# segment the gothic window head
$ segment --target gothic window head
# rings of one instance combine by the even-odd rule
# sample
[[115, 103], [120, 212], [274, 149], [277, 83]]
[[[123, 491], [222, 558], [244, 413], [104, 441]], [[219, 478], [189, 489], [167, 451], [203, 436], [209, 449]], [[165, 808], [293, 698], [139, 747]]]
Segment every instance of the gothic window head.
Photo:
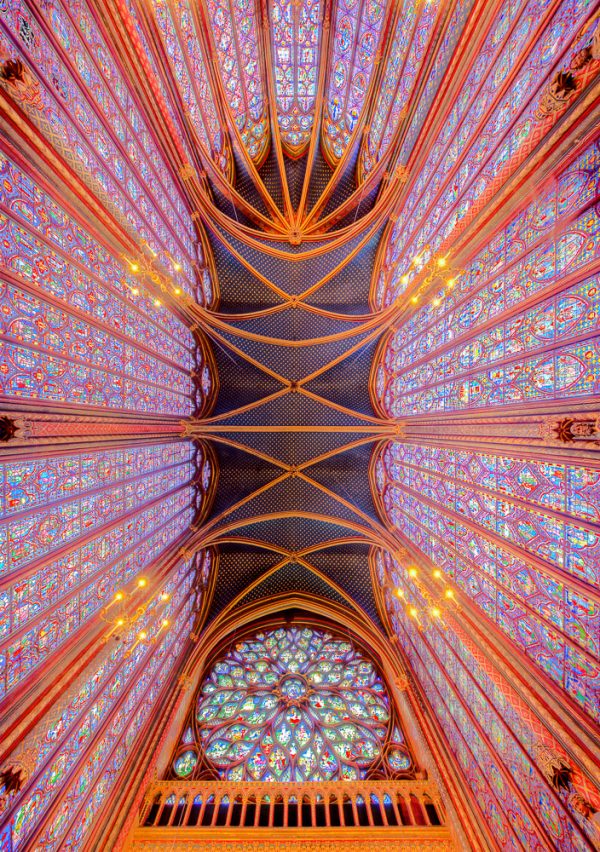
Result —
[[216, 661], [198, 689], [190, 716], [170, 768], [174, 777], [185, 778], [212, 776], [235, 781], [323, 781], [407, 775], [412, 772], [413, 762], [397, 722], [388, 691], [373, 661], [347, 639], [311, 627], [289, 627], [262, 631], [235, 644]]

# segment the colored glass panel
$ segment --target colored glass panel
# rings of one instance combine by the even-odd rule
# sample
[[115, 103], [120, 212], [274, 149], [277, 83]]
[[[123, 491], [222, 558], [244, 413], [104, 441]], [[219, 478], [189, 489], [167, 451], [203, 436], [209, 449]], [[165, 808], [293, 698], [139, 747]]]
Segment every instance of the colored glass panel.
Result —
[[[377, 369], [377, 394], [387, 412], [393, 416], [525, 403], [537, 400], [598, 394], [598, 277], [585, 277], [600, 255], [600, 221], [594, 204], [600, 196], [598, 176], [598, 142], [586, 150], [525, 208], [517, 213], [474, 259], [452, 289], [443, 293], [437, 305], [431, 304], [415, 312], [391, 338]], [[517, 312], [516, 308], [524, 299], [534, 306]], [[564, 288], [557, 293], [557, 283], [564, 281]]]
[[325, 98], [322, 132], [322, 140], [329, 160], [336, 161], [341, 158], [348, 145], [354, 130], [362, 114], [375, 65], [375, 60], [386, 15], [387, 3], [376, 0], [342, 0], [337, 4], [333, 37], [333, 47], [329, 83]]
[[[514, 168], [529, 152], [535, 124], [533, 118], [537, 102], [534, 92], [538, 92], [589, 13], [588, 0], [565, 0], [549, 21], [544, 13], [546, 4], [540, 0], [532, 0], [528, 4], [507, 2], [504, 11], [497, 19], [477, 60], [475, 72], [467, 78], [461, 98], [457, 100], [426, 161], [415, 177], [415, 182], [400, 213], [388, 247], [387, 262], [392, 267], [398, 284], [412, 258], [422, 254], [426, 260], [439, 249], [457, 227], [463, 227], [486, 189], [506, 175], [508, 167]], [[532, 50], [528, 42], [538, 27], [537, 40]], [[514, 68], [521, 69], [516, 76], [512, 73]]]
[[200, 140], [224, 175], [228, 176], [229, 158], [215, 105], [215, 101], [198, 37], [196, 20], [193, 9], [188, 0], [179, 0], [175, 3], [168, 3], [163, 0], [153, 0], [152, 7], [184, 104]]
[[299, 3], [294, 0], [273, 0], [270, 8], [275, 88], [277, 103], [277, 118], [283, 142], [290, 152], [297, 155], [308, 143], [313, 122], [318, 80], [318, 66], [321, 32], [322, 6], [320, 0], [303, 0]]
[[439, 7], [435, 3], [427, 2], [419, 7], [410, 0], [404, 4], [397, 22], [394, 38], [384, 74], [381, 93], [377, 101], [366, 142], [363, 148], [361, 164], [363, 173], [368, 173], [385, 155], [405, 115], [408, 102], [415, 83], [419, 80], [419, 72], [433, 34]]
[[213, 41], [218, 59], [218, 66], [226, 96], [227, 105], [230, 109], [246, 149], [253, 160], [262, 161], [269, 142], [268, 121], [266, 112], [265, 91], [259, 56], [258, 39], [258, 26], [254, 1], [242, 2], [238, 0], [206, 0], [211, 26]]
[[[540, 743], [550, 744], [552, 736], [543, 722], [462, 628], [459, 621], [449, 609], [441, 618], [427, 616], [428, 601], [412, 576], [407, 565], [388, 554], [379, 552], [376, 557], [377, 572], [383, 586], [387, 609], [405, 651], [443, 725], [451, 745], [486, 817], [495, 816], [488, 824], [503, 848], [514, 848], [516, 834], [519, 843], [527, 848], [540, 848], [542, 831], [551, 837], [558, 848], [583, 849], [594, 830], [580, 818], [570, 802], [568, 790], [556, 794], [547, 786], [542, 767], [536, 765], [535, 746]], [[418, 629], [409, 609], [413, 605], [423, 612]], [[393, 592], [398, 586], [404, 589], [403, 601]], [[561, 744], [552, 742], [552, 746], [560, 752]]]
[[593, 593], [585, 592], [599, 584], [598, 569], [598, 470], [584, 465], [544, 462], [516, 455], [508, 456], [394, 442], [384, 450], [378, 462], [377, 482], [386, 512], [398, 531], [409, 539], [471, 598], [523, 653], [595, 719], [600, 719], [596, 697], [600, 682], [600, 608]]
[[[152, 596], [142, 618], [125, 631], [118, 645], [101, 667], [95, 662], [89, 669], [87, 682], [79, 700], [68, 708], [59, 725], [60, 744], [48, 743], [43, 761], [22, 794], [13, 819], [13, 839], [16, 849], [21, 848], [42, 825], [47, 809], [59, 792], [58, 787], [70, 771], [79, 766], [79, 770], [66, 786], [67, 808], [64, 799], [43, 832], [42, 845], [47, 849], [63, 848], [64, 838], [70, 823], [85, 817], [84, 822], [98, 809], [115, 780], [124, 758], [130, 751], [141, 724], [150, 714], [166, 679], [173, 670], [191, 626], [194, 597], [190, 592], [195, 578], [193, 563], [187, 562], [175, 569], [163, 589], [170, 597], [165, 604], [161, 592]], [[83, 814], [78, 811], [118, 745], [126, 747], [120, 761], [111, 765], [110, 783], [102, 785], [103, 795], [88, 800]], [[162, 625], [165, 618], [183, 627], [165, 632]], [[145, 641], [137, 641], [142, 628], [147, 634]], [[90, 746], [89, 759], [84, 762], [83, 758]], [[73, 829], [77, 833], [77, 821]]]
[[[183, 202], [166, 165], [160, 155], [127, 87], [119, 86], [120, 103], [107, 82], [118, 77], [116, 69], [91, 15], [84, 5], [77, 3], [73, 9], [78, 16], [78, 27], [73, 22], [67, 7], [58, 2], [30, 8], [24, 0], [13, 0], [0, 17], [5, 28], [1, 40], [10, 54], [17, 48], [36, 71], [44, 110], [30, 110], [29, 114], [92, 190], [125, 226], [132, 229], [138, 241], [143, 238], [158, 250], [162, 261], [168, 264], [169, 257], [164, 250], [178, 259], [185, 271], [180, 283], [187, 288], [194, 275], [191, 263], [194, 253], [192, 229], [184, 213]], [[102, 118], [87, 104], [87, 98], [95, 99]], [[152, 159], [151, 163], [139, 142], [145, 140]], [[180, 210], [173, 208], [173, 198], [179, 202]], [[42, 19], [52, 34], [46, 32]]]
[[[386, 689], [373, 664], [348, 641], [311, 628], [283, 628], [256, 635], [239, 643], [216, 663], [199, 691], [193, 721], [205, 761], [221, 777], [233, 780], [280, 781], [307, 781], [361, 778], [381, 762], [385, 745], [390, 737], [390, 708]], [[194, 773], [188, 738], [184, 734], [182, 751], [175, 757], [173, 771], [179, 778]], [[407, 768], [392, 771], [405, 771], [413, 766], [399, 733], [395, 745], [409, 757]]]

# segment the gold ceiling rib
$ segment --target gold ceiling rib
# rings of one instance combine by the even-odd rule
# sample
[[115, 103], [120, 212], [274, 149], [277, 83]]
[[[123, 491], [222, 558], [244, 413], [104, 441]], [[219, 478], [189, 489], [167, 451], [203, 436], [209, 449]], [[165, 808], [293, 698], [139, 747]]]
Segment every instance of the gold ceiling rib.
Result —
[[326, 70], [327, 64], [324, 58], [330, 54], [330, 41], [332, 37], [331, 24], [331, 4], [324, 4], [323, 25], [321, 40], [321, 54], [318, 74], [317, 97], [313, 122], [306, 160], [306, 165], [296, 218], [296, 227], [299, 231], [299, 224], [304, 218], [304, 212], [306, 207], [312, 171], [320, 139], [320, 132], [323, 104], [323, 93], [326, 82]]
[[[376, 230], [390, 214], [394, 208], [406, 179], [406, 172], [404, 168], [398, 168], [381, 182], [378, 198], [372, 209], [348, 225], [333, 231], [319, 233], [315, 230], [311, 231], [300, 231], [295, 234], [294, 241], [290, 241], [288, 232], [283, 236], [255, 229], [232, 218], [217, 207], [206, 192], [191, 190], [190, 195], [193, 208], [197, 215], [201, 215], [205, 224], [213, 230], [215, 222], [232, 236], [238, 239], [250, 247], [294, 263], [328, 253], [344, 245], [351, 239], [373, 224]], [[306, 252], [291, 252], [265, 244], [265, 239], [297, 245], [303, 243], [318, 243]], [[358, 202], [363, 198], [364, 188], [357, 188], [351, 197]], [[191, 179], [185, 182], [189, 185], [196, 182]], [[344, 209], [349, 203], [344, 202]]]
[[[324, 309], [317, 305], [313, 305], [304, 301], [295, 301], [293, 307], [335, 321], [354, 323], [363, 323], [373, 318], [383, 318], [388, 312], [390, 308], [385, 308], [363, 313], [350, 314], [331, 311]], [[239, 322], [250, 321], [285, 311], [291, 306], [292, 300], [252, 312], [228, 313], [216, 310], [206, 310], [205, 314], [226, 322], [232, 320]]]
[[[380, 432], [370, 433], [364, 437], [349, 441], [326, 452], [295, 465], [290, 464], [263, 452], [239, 440], [235, 440], [215, 431], [201, 433], [203, 439], [238, 449], [267, 463], [285, 470], [290, 470], [294, 467], [299, 472], [350, 450], [380, 441], [386, 436]], [[188, 434], [194, 434], [193, 423]], [[243, 434], [246, 430], [241, 426], [238, 431]]]
[[[297, 244], [301, 242], [320, 242], [337, 221], [356, 209], [355, 221], [334, 234], [335, 245], [340, 245], [361, 227], [357, 209], [364, 197], [381, 183], [380, 197], [372, 210], [363, 217], [363, 226], [376, 219], [385, 216], [394, 200], [388, 193], [388, 186], [395, 186], [396, 170], [389, 171], [391, 156], [382, 159], [363, 183], [337, 208], [321, 219], [321, 213], [347, 171], [357, 148], [361, 146], [366, 123], [376, 104], [377, 88], [392, 42], [392, 38], [384, 39], [384, 50], [377, 55], [377, 68], [369, 87], [357, 126], [341, 158], [335, 165], [326, 186], [310, 211], [306, 210], [309, 186], [321, 129], [330, 35], [331, 3], [324, 3], [324, 22], [319, 64], [317, 93], [302, 190], [298, 209], [294, 211], [290, 195], [277, 119], [270, 32], [267, 3], [260, 5], [258, 27], [261, 48], [262, 78], [266, 85], [271, 137], [283, 195], [284, 211], [280, 210], [267, 188], [257, 165], [248, 154], [227, 103], [227, 94], [218, 68], [218, 59], [211, 39], [205, 2], [191, 4], [200, 49], [204, 57], [215, 108], [240, 161], [267, 210], [267, 217], [237, 192], [233, 181], [227, 181], [198, 137], [178, 88], [174, 83], [170, 57], [166, 53], [152, 9], [149, 4], [135, 0], [135, 11], [143, 27], [146, 40], [158, 60], [163, 89], [169, 92], [195, 162], [190, 165], [181, 146], [174, 143], [177, 138], [158, 84], [135, 30], [135, 24], [123, 0], [95, 1], [98, 11], [112, 35], [129, 75], [155, 120], [155, 126], [188, 197], [192, 209], [232, 230], [239, 239], [254, 236]], [[213, 201], [208, 178], [232, 206], [233, 218], [222, 212]], [[259, 226], [259, 231], [242, 224], [236, 219], [238, 210]], [[399, 9], [390, 4], [394, 16], [399, 15]], [[177, 16], [173, 14], [174, 25], [179, 35]], [[189, 67], [187, 56], [182, 59]]]
[[[294, 340], [269, 336], [245, 330], [229, 323], [224, 322], [213, 314], [201, 308], [197, 309], [196, 321], [210, 334], [210, 330], [217, 329], [222, 332], [227, 333], [246, 340], [290, 348], [296, 348], [311, 347], [356, 337], [374, 329], [379, 333], [387, 327], [386, 319], [392, 318], [397, 319], [397, 311], [394, 305], [374, 315], [370, 319], [363, 323], [342, 331], [335, 332], [315, 338], [306, 338]], [[292, 308], [297, 306], [297, 302], [293, 301], [288, 306]], [[321, 313], [315, 310], [316, 314]]]
[[[143, 95], [144, 105], [155, 118], [154, 130], [158, 132], [165, 151], [169, 152], [176, 176], [190, 202], [190, 213], [198, 206], [190, 195], [189, 186], [193, 182], [196, 196], [210, 195], [210, 187], [206, 180], [207, 172], [218, 189], [231, 200], [232, 206], [254, 220], [267, 231], [272, 229], [285, 235], [289, 226], [267, 191], [251, 163], [249, 165], [258, 178], [257, 189], [271, 214], [270, 220], [238, 194], [232, 182], [226, 181], [191, 125], [178, 89], [171, 85], [171, 77], [166, 71], [169, 67], [168, 57], [163, 56], [162, 44], [146, 2], [136, 2], [136, 9], [139, 19], [145, 26], [146, 40], [161, 60], [158, 65], [163, 72], [160, 77], [164, 87], [170, 91], [183, 127], [188, 131], [192, 144], [188, 146], [195, 161], [193, 165], [188, 162], [183, 148], [173, 145], [178, 136], [173, 127], [156, 79], [136, 33], [136, 25], [123, 0], [95, 0], [96, 9], [110, 31], [116, 48], [123, 58], [123, 73], [130, 78], [134, 89]], [[221, 108], [227, 100], [219, 75], [210, 72], [213, 64], [211, 60], [206, 64], [213, 89], [220, 91], [221, 97], [214, 97], [214, 103], [223, 126], [235, 134], [237, 130], [229, 118], [229, 110]], [[245, 149], [240, 143], [238, 153], [246, 161]], [[196, 26], [199, 33], [208, 32], [206, 25]], [[191, 3], [192, 11], [196, 13], [196, 3]], [[206, 56], [208, 50], [205, 43], [202, 48]]]
[[383, 419], [363, 413], [361, 413], [319, 395], [306, 389], [303, 385], [309, 379], [302, 379], [298, 384], [298, 393], [315, 401], [339, 413], [345, 414], [358, 420], [378, 426], [384, 425], [394, 429], [398, 423], [395, 421]]
[[[236, 150], [252, 180], [260, 196], [273, 218], [273, 222], [278, 224], [282, 229], [287, 230], [288, 224], [286, 218], [270, 195], [262, 179], [256, 166], [247, 152], [238, 129], [229, 109], [226, 106], [223, 110], [226, 124], [228, 128]], [[205, 65], [213, 71], [212, 77], [216, 91], [219, 96], [214, 99], [224, 105], [228, 105], [228, 97], [221, 76], [216, 70], [218, 66], [218, 58], [208, 35], [212, 30], [208, 13], [204, 0], [190, 4], [198, 22], [196, 32], [204, 34], [203, 49], [207, 60]], [[264, 53], [260, 51], [260, 58], [263, 79], [268, 78], [266, 59]], [[285, 180], [285, 169], [283, 169], [282, 184]], [[271, 134], [271, 142], [275, 135]], [[268, 149], [264, 149], [266, 157]], [[267, 110], [269, 104], [267, 98]]]
[[291, 381], [275, 371], [270, 369], [259, 361], [255, 359], [239, 347], [235, 346], [231, 341], [224, 337], [212, 327], [207, 326], [206, 331], [211, 338], [224, 346], [258, 369], [280, 382], [288, 388], [292, 385]]
[[[208, 26], [206, 0], [191, 5], [210, 79], [215, 104], [238, 163], [255, 190], [261, 209], [237, 191], [234, 180], [227, 181], [199, 140], [172, 76], [162, 71], [163, 83], [171, 94], [192, 150], [192, 163], [170, 138], [171, 127], [166, 106], [156, 95], [158, 87], [140, 56], [139, 45], [124, 44], [122, 20], [119, 27], [121, 48], [131, 58], [137, 56], [135, 76], [144, 100], [150, 101], [165, 150], [172, 151], [172, 162], [187, 199], [210, 268], [216, 273], [203, 225], [251, 277], [247, 291], [258, 281], [282, 302], [257, 311], [235, 314], [201, 308], [184, 296], [178, 300], [194, 327], [201, 329], [214, 341], [281, 384], [281, 389], [262, 398], [206, 419], [186, 422], [184, 431], [188, 437], [204, 437], [248, 454], [280, 470], [268, 483], [262, 484], [193, 531], [192, 547], [229, 542], [271, 549], [283, 557], [272, 570], [276, 571], [292, 560], [322, 576], [306, 557], [311, 548], [295, 553], [277, 544], [235, 534], [252, 525], [290, 518], [339, 526], [350, 533], [336, 543], [360, 543], [394, 549], [395, 541], [386, 528], [352, 501], [310, 477], [310, 467], [342, 454], [397, 435], [399, 426], [383, 418], [361, 413], [309, 391], [305, 385], [348, 359], [389, 330], [410, 305], [405, 296], [387, 308], [350, 315], [306, 303], [358, 256], [398, 208], [406, 189], [408, 170], [395, 165], [408, 122], [400, 122], [385, 156], [333, 210], [330, 201], [365, 143], [393, 38], [384, 38], [360, 117], [349, 142], [315, 201], [309, 205], [309, 193], [320, 141], [330, 51], [332, 3], [325, 1], [317, 95], [298, 207], [294, 210], [285, 165], [286, 151], [279, 132], [267, 1], [258, 2], [258, 36], [273, 150], [269, 167], [276, 165], [283, 203], [281, 209], [269, 192], [260, 168], [247, 152], [227, 100]], [[257, 343], [292, 349], [310, 348], [344, 341], [344, 351], [295, 382], [250, 354], [245, 343]], [[294, 308], [331, 320], [349, 323], [343, 330], [293, 341], [239, 327], [243, 321], [277, 314]], [[243, 442], [243, 434], [347, 434], [341, 445], [314, 455], [297, 465]], [[264, 258], [296, 265], [345, 249], [345, 256], [316, 280], [310, 280], [301, 294], [291, 294], [260, 271], [245, 256], [244, 246]], [[271, 512], [250, 511], [269, 491], [296, 477], [347, 514], [309, 512], [300, 507], [293, 511]], [[265, 406], [294, 392], [323, 407], [323, 423], [270, 423]], [[134, 0], [142, 16], [148, 41], [155, 51], [164, 50], [152, 9], [140, 0]], [[432, 63], [454, 3], [439, 12], [436, 49], [428, 57]], [[402, 12], [398, 4], [389, 4], [384, 30], [389, 36]], [[233, 418], [255, 411], [256, 417], [250, 425], [232, 424]], [[121, 19], [129, 16], [123, 0], [108, 0], [107, 7], [118, 8]], [[331, 411], [353, 420], [342, 425], [331, 424]], [[250, 516], [232, 521], [232, 515], [247, 506]], [[383, 250], [377, 253], [374, 276], [383, 261]], [[314, 551], [331, 546], [326, 540], [312, 546]], [[286, 246], [304, 245], [304, 251], [290, 251]], [[161, 67], [168, 70], [169, 58], [162, 55]], [[416, 82], [422, 89], [428, 77], [426, 73]]]
[[[295, 227], [295, 216], [291, 199], [284, 162], [284, 156], [281, 138], [277, 124], [277, 117], [274, 109], [269, 109], [269, 114], [271, 129], [271, 143], [274, 148], [277, 161], [282, 190], [285, 213], [285, 217], [291, 232]], [[270, 26], [266, 4], [261, 3], [260, 7], [262, 19], [259, 24], [259, 37], [262, 48], [260, 55], [263, 66], [263, 78], [267, 83], [268, 104], [274, 106], [276, 102], [276, 94], [273, 76], [270, 72], [274, 65], [271, 50]]]

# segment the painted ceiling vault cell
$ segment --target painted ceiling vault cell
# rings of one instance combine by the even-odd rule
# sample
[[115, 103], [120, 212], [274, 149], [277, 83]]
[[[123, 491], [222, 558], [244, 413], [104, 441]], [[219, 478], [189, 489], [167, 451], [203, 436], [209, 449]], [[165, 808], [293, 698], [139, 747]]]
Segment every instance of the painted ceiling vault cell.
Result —
[[[4, 850], [143, 849], [143, 837], [194, 811], [210, 784], [247, 785], [355, 784], [361, 808], [370, 782], [433, 790], [443, 806], [394, 824], [437, 848], [593, 851], [600, 841], [600, 136], [600, 8], [596, 0], [63, 0], [3, 0], [0, 11], [0, 846]], [[139, 821], [154, 778], [199, 792], [185, 806], [174, 792], [156, 826]]]

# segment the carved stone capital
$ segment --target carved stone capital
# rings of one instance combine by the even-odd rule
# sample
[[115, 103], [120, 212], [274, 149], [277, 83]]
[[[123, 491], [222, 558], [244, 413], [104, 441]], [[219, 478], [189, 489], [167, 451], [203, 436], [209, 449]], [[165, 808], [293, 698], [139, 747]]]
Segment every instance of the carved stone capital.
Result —
[[178, 684], [183, 691], [187, 690], [192, 684], [193, 680], [190, 675], [183, 673], [178, 679]]
[[196, 169], [189, 163], [187, 163], [179, 169], [179, 174], [181, 178], [185, 181], [190, 180], [197, 176]]
[[549, 417], [539, 424], [539, 435], [546, 443], [573, 446], [578, 446], [585, 449], [600, 446], [600, 415], [597, 411], [559, 417]]
[[19, 437], [20, 430], [18, 421], [8, 416], [0, 416], [0, 442], [5, 443]]

